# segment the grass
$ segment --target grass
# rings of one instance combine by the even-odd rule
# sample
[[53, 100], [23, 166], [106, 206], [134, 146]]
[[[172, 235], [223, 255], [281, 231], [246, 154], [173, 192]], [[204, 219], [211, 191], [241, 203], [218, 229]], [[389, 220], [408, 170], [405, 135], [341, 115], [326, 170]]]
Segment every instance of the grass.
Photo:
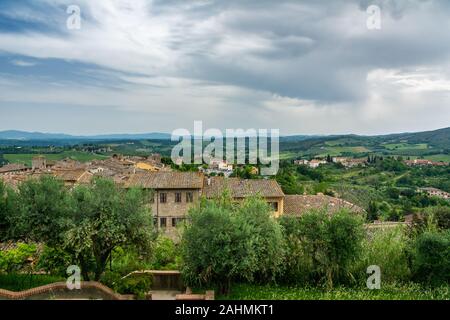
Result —
[[[46, 160], [51, 160], [55, 161], [62, 160], [66, 158], [70, 158], [81, 162], [85, 162], [97, 159], [104, 159], [109, 158], [106, 156], [78, 151], [64, 151], [64, 152], [53, 154], [42, 154], [48, 159]], [[3, 157], [11, 163], [22, 163], [31, 166], [32, 158], [37, 156], [37, 154], [4, 154]]]
[[438, 154], [436, 155], [424, 156], [424, 158], [429, 160], [436, 161], [450, 162], [450, 155], [448, 154]]
[[219, 296], [218, 299], [245, 300], [450, 300], [450, 290], [449, 286], [444, 286], [436, 288], [426, 288], [414, 283], [402, 284], [382, 284], [380, 290], [370, 290], [366, 288], [353, 288], [339, 287], [329, 291], [323, 289], [312, 287], [278, 286], [262, 286], [243, 284], [233, 285], [231, 294], [227, 296]]
[[395, 150], [399, 151], [404, 150], [424, 150], [428, 148], [428, 146], [426, 143], [418, 144], [397, 143], [396, 143], [391, 143], [393, 144], [384, 144], [383, 146], [387, 149], [392, 151]]
[[326, 155], [337, 156], [344, 154], [354, 154], [365, 153], [370, 152], [370, 150], [363, 146], [330, 146], [326, 147], [320, 147], [320, 149], [315, 150], [319, 153], [318, 156], [323, 157], [328, 156]]
[[0, 274], [0, 289], [4, 289], [17, 292], [45, 285], [56, 282], [65, 281], [65, 279], [56, 276], [46, 275], [41, 275], [19, 274]]

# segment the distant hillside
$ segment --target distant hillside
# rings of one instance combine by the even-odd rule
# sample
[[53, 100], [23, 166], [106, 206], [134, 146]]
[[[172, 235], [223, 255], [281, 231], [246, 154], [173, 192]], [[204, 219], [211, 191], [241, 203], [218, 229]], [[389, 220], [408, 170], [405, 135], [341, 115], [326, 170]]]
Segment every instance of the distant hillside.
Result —
[[0, 131], [0, 140], [9, 140], [32, 141], [37, 141], [68, 140], [76, 141], [93, 140], [146, 140], [144, 139], [153, 140], [166, 140], [171, 138], [171, 134], [161, 133], [130, 134], [114, 134], [104, 135], [82, 136], [78, 136], [63, 134], [46, 133], [36, 132], [29, 132], [13, 130], [7, 131]]
[[384, 136], [384, 138], [400, 141], [402, 140], [409, 143], [419, 144], [420, 143], [426, 143], [437, 148], [450, 149], [450, 126], [449, 128], [445, 128], [432, 131], [421, 132], [413, 133], [406, 133], [390, 135]]
[[369, 154], [378, 154], [398, 156], [424, 157], [430, 159], [448, 161], [450, 158], [450, 127], [432, 131], [412, 133], [406, 133], [372, 136], [345, 135], [337, 136], [332, 136], [312, 137], [306, 138], [302, 136], [298, 138], [292, 136], [288, 139], [282, 138], [280, 144], [280, 151], [285, 154], [284, 158], [305, 158], [318, 156], [323, 157], [328, 155], [337, 156], [350, 156], [363, 157]]

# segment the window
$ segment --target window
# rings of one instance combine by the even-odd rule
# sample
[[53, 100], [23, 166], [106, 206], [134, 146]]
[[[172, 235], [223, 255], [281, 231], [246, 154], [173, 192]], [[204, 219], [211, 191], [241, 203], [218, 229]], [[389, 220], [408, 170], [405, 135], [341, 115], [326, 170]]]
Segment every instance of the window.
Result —
[[273, 209], [273, 211], [277, 212], [278, 210], [278, 202], [269, 202], [269, 206]]
[[160, 193], [160, 203], [166, 203], [167, 201], [167, 193]]
[[176, 193], [175, 194], [175, 202], [177, 203], [181, 203], [182, 201], [182, 194], [178, 192]]
[[154, 226], [157, 227], [158, 221], [158, 220], [155, 216], [153, 219]]
[[172, 227], [176, 227], [177, 225], [183, 221], [183, 218], [172, 218]]
[[166, 228], [167, 226], [167, 218], [160, 218], [160, 227], [162, 228]]
[[186, 202], [191, 203], [193, 202], [193, 193], [191, 192], [187, 192], [186, 195]]

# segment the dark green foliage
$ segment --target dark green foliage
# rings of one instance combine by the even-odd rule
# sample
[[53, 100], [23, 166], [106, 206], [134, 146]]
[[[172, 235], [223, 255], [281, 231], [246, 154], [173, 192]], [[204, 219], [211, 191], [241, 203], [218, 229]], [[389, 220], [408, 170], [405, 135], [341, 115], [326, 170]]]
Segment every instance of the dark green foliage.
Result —
[[[7, 200], [14, 205], [10, 211], [9, 232], [10, 238], [27, 239], [43, 243], [71, 256], [71, 260], [81, 267], [84, 279], [89, 281], [90, 277], [98, 280], [105, 269], [107, 261], [112, 250], [118, 246], [132, 245], [143, 250], [149, 250], [153, 236], [153, 226], [152, 217], [146, 205], [148, 202], [146, 194], [142, 189], [125, 189], [106, 179], [94, 179], [89, 186], [78, 186], [73, 190], [64, 187], [63, 183], [50, 176], [44, 176], [39, 179], [30, 179], [20, 185], [17, 193], [11, 191]], [[44, 268], [53, 269], [57, 267], [51, 263]], [[64, 265], [56, 272], [60, 273], [68, 266]], [[54, 259], [55, 252], [46, 252]]]
[[147, 293], [151, 290], [152, 278], [150, 274], [132, 274], [122, 277], [119, 273], [107, 271], [102, 277], [101, 281], [107, 286], [111, 288], [115, 291], [121, 294], [129, 294], [136, 295], [137, 299], [145, 299]]
[[104, 179], [97, 179], [89, 186], [79, 186], [73, 192], [73, 197], [75, 201], [75, 214], [65, 235], [64, 246], [79, 262], [85, 279], [89, 279], [88, 271], [93, 271], [94, 279], [98, 280], [105, 269], [107, 261], [112, 250], [118, 246], [133, 245], [143, 250], [150, 248], [153, 237], [153, 229], [152, 216], [146, 206], [146, 198], [143, 190], [137, 189], [124, 189], [116, 185], [113, 181]]
[[442, 229], [446, 229], [446, 230], [450, 229], [450, 207], [439, 206], [432, 209], [432, 213], [434, 214], [435, 221], [438, 227]]
[[[335, 283], [340, 283], [347, 282], [353, 279], [351, 272], [352, 264], [356, 262], [361, 252], [361, 248], [364, 231], [362, 218], [343, 210], [336, 213], [330, 216], [327, 212], [323, 211], [312, 211], [305, 214], [298, 218], [292, 217], [287, 217], [282, 219], [282, 223], [285, 229], [286, 242], [288, 243], [288, 248], [287, 257], [288, 261], [285, 273], [292, 276], [292, 272], [298, 272], [301, 280], [309, 280], [315, 282], [321, 282], [325, 281], [327, 287], [332, 288]], [[285, 279], [289, 281], [289, 277]]]
[[44, 242], [52, 246], [60, 245], [64, 238], [64, 232], [66, 231], [72, 215], [74, 214], [73, 205], [73, 201], [68, 190], [64, 186], [62, 182], [51, 176], [43, 176], [39, 179], [30, 179], [20, 184], [17, 194], [11, 196], [10, 200], [15, 202], [15, 210], [13, 209], [11, 213], [11, 233], [16, 237], [27, 239], [37, 242]]
[[65, 281], [66, 279], [62, 277], [51, 275], [43, 275], [23, 274], [11, 273], [9, 274], [0, 274], [0, 288], [8, 290], [17, 292], [22, 291], [57, 282]]
[[247, 281], [252, 281], [260, 279], [272, 279], [282, 260], [282, 243], [281, 230], [274, 219], [270, 215], [270, 208], [260, 199], [249, 199], [241, 205], [234, 206], [225, 196], [218, 200], [204, 201], [201, 207], [190, 212], [191, 223], [185, 229], [182, 241], [183, 275], [187, 284], [193, 286], [217, 286], [221, 292], [228, 292], [232, 281], [240, 280]]
[[45, 246], [39, 257], [36, 267], [37, 270], [41, 270], [47, 272], [51, 274], [56, 275], [63, 277], [67, 276], [66, 272], [68, 267], [74, 264], [73, 257], [69, 253], [65, 251], [60, 247], [54, 248]]
[[155, 242], [153, 247], [152, 262], [152, 268], [156, 270], [176, 270], [180, 267], [181, 259], [179, 253], [179, 249], [172, 240], [168, 238], [163, 236], [159, 236]]
[[445, 283], [450, 283], [450, 230], [440, 232], [425, 232], [417, 237], [413, 250], [413, 266], [414, 278], [419, 281], [429, 284], [434, 285]]

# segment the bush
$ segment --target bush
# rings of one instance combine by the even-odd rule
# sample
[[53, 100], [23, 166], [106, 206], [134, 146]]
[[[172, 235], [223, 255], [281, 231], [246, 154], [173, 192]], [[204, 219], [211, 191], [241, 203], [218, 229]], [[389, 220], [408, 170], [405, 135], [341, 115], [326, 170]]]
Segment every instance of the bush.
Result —
[[414, 278], [418, 281], [433, 285], [450, 282], [450, 231], [442, 232], [425, 232], [417, 237], [414, 246], [413, 266]]
[[130, 273], [134, 271], [147, 269], [151, 269], [152, 267], [151, 259], [149, 255], [140, 255], [136, 248], [129, 246], [122, 248], [123, 247], [118, 247], [113, 250], [111, 255], [112, 257], [112, 271], [123, 277]]
[[239, 204], [234, 205], [231, 200], [225, 196], [221, 199], [204, 201], [201, 207], [197, 208], [190, 212], [191, 223], [187, 225], [182, 237], [183, 277], [188, 285], [200, 287], [205, 286], [217, 286], [222, 293], [229, 292], [232, 281], [247, 281], [251, 282], [257, 279], [270, 279], [274, 277], [274, 273], [282, 259], [282, 240], [280, 227], [275, 219], [270, 216], [270, 210], [267, 204], [261, 199], [249, 199]]
[[31, 267], [29, 258], [34, 259], [37, 252], [37, 247], [35, 244], [31, 244], [19, 243], [16, 248], [4, 251], [0, 251], [0, 272], [4, 272], [9, 273], [21, 271], [26, 267]]
[[409, 267], [408, 252], [408, 240], [404, 228], [400, 226], [399, 227], [384, 229], [376, 229], [370, 232], [368, 236], [363, 242], [362, 256], [355, 269], [355, 273], [357, 273], [360, 279], [365, 281], [367, 277], [366, 271], [368, 266], [372, 265], [376, 265], [380, 267], [382, 280], [384, 282], [394, 283], [400, 281], [405, 281], [412, 275]]
[[172, 240], [168, 238], [163, 236], [159, 236], [156, 241], [153, 251], [152, 268], [159, 270], [174, 270], [178, 269], [180, 265], [180, 261], [181, 257], [179, 256], [178, 249], [175, 244]]
[[434, 214], [434, 218], [438, 228], [447, 230], [450, 229], [450, 207], [439, 206], [431, 209], [432, 214]]
[[[285, 234], [288, 245], [288, 251], [287, 255], [288, 267], [293, 269], [293, 271], [285, 270], [286, 275], [293, 272], [299, 272], [299, 278], [306, 279], [315, 282], [325, 282], [328, 288], [332, 288], [335, 283], [343, 283], [353, 279], [351, 272], [351, 268], [359, 256], [364, 232], [363, 225], [363, 219], [345, 210], [340, 211], [332, 215], [328, 215], [325, 210], [307, 212], [299, 218], [286, 218], [283, 223], [286, 228]], [[293, 223], [290, 219], [298, 219], [298, 221]], [[298, 262], [291, 257], [299, 257]], [[289, 223], [293, 224], [289, 227]]]
[[145, 299], [146, 294], [150, 291], [151, 286], [152, 282], [152, 277], [148, 274], [143, 275], [141, 274], [132, 274], [128, 276], [124, 277], [120, 276], [121, 275], [116, 272], [107, 271], [102, 277], [101, 282], [115, 291], [121, 294], [131, 294], [135, 295], [139, 299]]
[[0, 274], [0, 288], [16, 292], [26, 290], [53, 283], [58, 282], [64, 281], [67, 279], [56, 276], [48, 275], [19, 274], [12, 273], [10, 274]]
[[60, 248], [54, 248], [45, 246], [39, 257], [37, 265], [37, 269], [45, 271], [52, 274], [64, 277], [67, 275], [66, 272], [68, 267], [74, 264], [71, 255], [62, 249]]

